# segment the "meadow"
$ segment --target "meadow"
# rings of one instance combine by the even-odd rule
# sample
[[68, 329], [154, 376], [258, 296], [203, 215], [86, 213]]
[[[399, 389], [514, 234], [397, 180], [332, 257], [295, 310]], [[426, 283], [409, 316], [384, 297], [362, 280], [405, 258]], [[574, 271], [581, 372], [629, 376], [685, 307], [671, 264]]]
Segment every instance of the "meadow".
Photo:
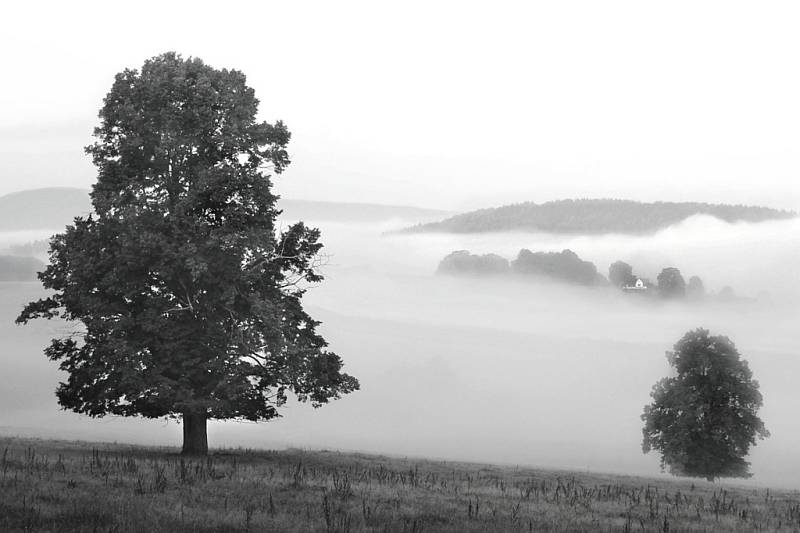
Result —
[[0, 532], [158, 532], [193, 533], [271, 531], [292, 532], [485, 532], [578, 531], [661, 532], [800, 531], [800, 492], [772, 490], [701, 481], [657, 479], [413, 459], [326, 451], [218, 449], [205, 458], [182, 458], [175, 449], [122, 445], [0, 437]]

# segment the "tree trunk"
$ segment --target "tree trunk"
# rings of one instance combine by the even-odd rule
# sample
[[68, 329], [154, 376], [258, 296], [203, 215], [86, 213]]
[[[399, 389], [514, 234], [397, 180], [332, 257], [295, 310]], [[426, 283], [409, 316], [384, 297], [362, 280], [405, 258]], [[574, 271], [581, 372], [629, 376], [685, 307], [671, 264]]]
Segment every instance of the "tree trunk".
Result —
[[207, 455], [208, 451], [207, 426], [207, 413], [187, 413], [183, 413], [183, 440], [182, 455]]

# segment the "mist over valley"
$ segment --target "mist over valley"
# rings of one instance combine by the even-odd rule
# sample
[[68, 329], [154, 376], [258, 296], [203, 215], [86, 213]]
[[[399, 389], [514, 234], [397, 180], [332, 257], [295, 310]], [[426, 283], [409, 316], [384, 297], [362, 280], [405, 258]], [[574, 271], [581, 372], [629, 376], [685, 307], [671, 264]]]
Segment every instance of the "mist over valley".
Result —
[[[659, 472], [657, 457], [641, 454], [641, 414], [653, 383], [670, 372], [664, 354], [687, 331], [700, 326], [734, 340], [759, 381], [764, 398], [763, 418], [772, 436], [755, 447], [751, 455], [753, 482], [795, 487], [800, 475], [800, 461], [794, 452], [800, 444], [800, 433], [795, 422], [795, 389], [790, 377], [800, 369], [800, 340], [796, 333], [799, 295], [800, 221], [792, 219], [752, 223], [728, 223], [709, 216], [695, 216], [650, 235], [571, 235], [523, 232], [464, 234], [399, 234], [392, 231], [417, 221], [395, 212], [369, 221], [307, 217], [305, 222], [322, 230], [325, 282], [309, 287], [304, 305], [319, 321], [332, 350], [346, 357], [346, 370], [359, 377], [363, 389], [319, 410], [291, 401], [281, 418], [265, 424], [211, 422], [209, 433], [212, 446], [299, 447], [370, 451], [391, 454], [655, 475]], [[41, 322], [23, 328], [12, 324], [22, 305], [43, 292], [37, 283], [2, 283], [1, 333], [6, 341], [5, 362], [19, 369], [12, 384], [2, 390], [0, 424], [6, 432], [54, 437], [164, 444], [175, 441], [181, 428], [174, 422], [109, 417], [95, 420], [59, 410], [52, 393], [61, 375], [41, 353], [54, 331], [64, 331], [69, 325]], [[605, 286], [576, 286], [540, 278], [455, 277], [435, 275], [440, 259], [457, 249], [512, 257], [522, 248], [545, 251], [572, 250], [606, 274], [611, 263], [621, 259], [632, 264], [636, 272], [653, 279], [664, 266], [676, 266], [687, 276], [700, 275], [710, 292], [728, 285], [754, 300], [740, 303], [644, 300]], [[3, 234], [4, 245], [32, 237], [30, 231], [21, 235]], [[284, 215], [279, 222], [288, 226], [293, 220]]]
[[[8, 4], [0, 40], [11, 76], [0, 95], [0, 532], [207, 533], [269, 531], [292, 533], [450, 533], [598, 531], [796, 532], [800, 524], [800, 388], [800, 98], [800, 71], [792, 68], [800, 45], [800, 4], [708, 2], [664, 7], [630, 0], [520, 3], [407, 2], [397, 6], [365, 1], [202, 4], [143, 0], [135, 6], [48, 2]], [[242, 12], [250, 25], [231, 23]]]

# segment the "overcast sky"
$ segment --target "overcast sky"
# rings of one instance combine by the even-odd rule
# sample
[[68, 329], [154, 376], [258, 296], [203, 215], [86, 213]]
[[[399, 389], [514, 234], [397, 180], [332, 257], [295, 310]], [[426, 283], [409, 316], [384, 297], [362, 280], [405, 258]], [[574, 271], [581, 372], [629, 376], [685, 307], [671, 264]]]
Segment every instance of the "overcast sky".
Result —
[[800, 4], [793, 2], [488, 2], [471, 4], [463, 2], [159, 2], [18, 2], [4, 6], [0, 36], [3, 82], [0, 88], [0, 193], [43, 186], [90, 186], [95, 173], [83, 151], [114, 73], [167, 50], [202, 58], [213, 66], [242, 69], [260, 100], [264, 120], [284, 119], [291, 131], [293, 164], [279, 180], [279, 192], [290, 198], [373, 202], [462, 209], [526, 200], [541, 201], [566, 197], [606, 197], [748, 203], [800, 209], [800, 31]]

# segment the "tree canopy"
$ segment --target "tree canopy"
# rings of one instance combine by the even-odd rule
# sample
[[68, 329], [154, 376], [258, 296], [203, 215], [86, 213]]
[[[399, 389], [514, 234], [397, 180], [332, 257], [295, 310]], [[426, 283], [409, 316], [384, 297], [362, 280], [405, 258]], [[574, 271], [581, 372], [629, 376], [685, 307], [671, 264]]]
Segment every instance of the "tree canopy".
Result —
[[256, 121], [258, 101], [241, 71], [213, 69], [202, 61], [168, 53], [147, 60], [141, 69], [119, 72], [99, 114], [94, 143], [86, 149], [98, 170], [98, 179], [90, 194], [94, 213], [78, 219], [50, 241], [50, 264], [39, 278], [52, 295], [27, 305], [17, 320], [60, 317], [83, 325], [78, 334], [54, 339], [45, 351], [69, 376], [57, 389], [58, 401], [63, 407], [92, 416], [115, 415], [152, 417], [183, 416], [185, 453], [207, 452], [206, 419], [270, 420], [291, 393], [318, 406], [359, 388], [358, 380], [342, 371], [343, 362], [317, 331], [318, 324], [303, 308], [301, 299], [308, 284], [322, 280], [319, 270], [320, 232], [299, 222], [278, 233], [275, 227], [278, 213], [270, 172], [281, 173], [290, 162], [286, 147], [291, 134], [280, 120], [273, 124]]
[[679, 269], [672, 267], [665, 267], [657, 277], [658, 289], [660, 295], [665, 298], [681, 298], [685, 296], [686, 292], [686, 283]]
[[703, 282], [701, 278], [697, 276], [691, 276], [688, 281], [686, 288], [686, 295], [690, 298], [696, 300], [704, 298], [706, 294], [705, 287]]
[[633, 273], [632, 266], [626, 262], [620, 261], [616, 261], [610, 265], [608, 278], [610, 283], [618, 287], [629, 286], [636, 283], [637, 278]]
[[722, 477], [749, 477], [749, 463], [744, 460], [753, 444], [769, 435], [757, 413], [762, 404], [758, 381], [754, 380], [746, 360], [742, 359], [732, 341], [725, 336], [711, 336], [708, 330], [699, 329], [686, 333], [667, 354], [667, 359], [676, 372], [674, 377], [665, 378], [656, 383], [651, 393], [653, 402], [644, 408], [643, 450], [646, 454], [653, 449], [661, 454], [661, 467], [677, 475], [705, 478], [711, 480]]

